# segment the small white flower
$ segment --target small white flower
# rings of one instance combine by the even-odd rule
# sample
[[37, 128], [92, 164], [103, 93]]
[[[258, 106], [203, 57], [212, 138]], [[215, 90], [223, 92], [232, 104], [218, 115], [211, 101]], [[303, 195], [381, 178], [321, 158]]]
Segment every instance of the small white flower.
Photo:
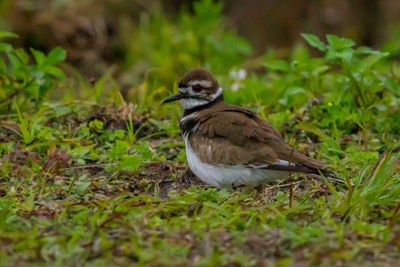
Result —
[[246, 79], [247, 74], [246, 70], [242, 69], [237, 70], [239, 71], [233, 70], [230, 72], [230, 76], [234, 81], [235, 82], [231, 85], [231, 89], [232, 91], [236, 91], [239, 90], [242, 86], [243, 88], [242, 81]]
[[241, 69], [237, 72], [237, 76], [238, 80], [244, 80], [246, 78], [247, 74], [246, 70], [242, 69]]
[[231, 89], [232, 91], [236, 91], [240, 88], [240, 84], [237, 82], [236, 82], [231, 85]]
[[234, 70], [233, 69], [230, 73], [230, 77], [235, 80], [237, 80], [238, 74], [238, 72]]

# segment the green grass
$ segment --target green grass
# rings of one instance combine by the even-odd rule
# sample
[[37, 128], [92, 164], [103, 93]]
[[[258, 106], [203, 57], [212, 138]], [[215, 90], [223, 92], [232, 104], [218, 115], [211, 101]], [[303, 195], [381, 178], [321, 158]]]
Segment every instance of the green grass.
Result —
[[[175, 22], [165, 17], [156, 9], [143, 19], [132, 35], [134, 42], [120, 72], [133, 75], [133, 84], [121, 97], [119, 83], [108, 73], [92, 83], [64, 63], [65, 53], [60, 47], [46, 55], [40, 51], [15, 49], [3, 39], [16, 36], [0, 31], [0, 137], [0, 266], [111, 266], [141, 265], [146, 266], [220, 266], [355, 265], [379, 266], [400, 264], [400, 169], [399, 165], [400, 103], [400, 68], [395, 60], [396, 51], [382, 51], [356, 46], [351, 40], [330, 35], [323, 42], [313, 35], [303, 34], [304, 39], [314, 48], [299, 44], [282, 60], [271, 49], [260, 58], [250, 58], [251, 47], [233, 32], [228, 31], [221, 13], [222, 6], [211, 1], [197, 2], [193, 15], [182, 11]], [[255, 189], [242, 189], [231, 192], [208, 187], [186, 173], [185, 150], [178, 126], [181, 108], [176, 105], [161, 106], [161, 100], [175, 91], [177, 82], [182, 72], [201, 64], [214, 72], [224, 90], [226, 100], [231, 103], [248, 106], [276, 127], [290, 144], [314, 157], [325, 161], [330, 169], [346, 180], [346, 185], [335, 185], [305, 176], [293, 176], [294, 200], [291, 207], [288, 180]], [[310, 50], [315, 48], [319, 51], [317, 56], [311, 56]], [[146, 66], [146, 75], [141, 75], [142, 66]], [[216, 10], [211, 16], [206, 10]]]

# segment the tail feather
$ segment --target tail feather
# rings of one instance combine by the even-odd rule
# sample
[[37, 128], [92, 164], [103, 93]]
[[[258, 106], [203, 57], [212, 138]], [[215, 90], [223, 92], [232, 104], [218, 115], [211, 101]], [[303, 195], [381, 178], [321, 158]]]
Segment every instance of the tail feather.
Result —
[[[322, 173], [324, 177], [325, 177], [330, 180], [343, 184], [346, 184], [346, 181], [343, 179], [338, 177], [332, 172], [328, 171], [329, 174], [325, 175], [327, 174]], [[319, 174], [313, 174], [314, 177], [318, 178], [322, 178], [323, 177]]]
[[293, 164], [289, 166], [290, 165], [281, 165], [275, 164], [273, 165], [269, 165], [264, 168], [266, 169], [277, 170], [291, 172], [304, 173], [313, 175], [315, 177], [320, 178], [323, 176], [330, 180], [335, 181], [339, 183], [345, 184], [345, 180], [338, 177], [331, 171], [325, 169], [319, 168], [314, 168], [303, 165], [297, 165]]
[[[324, 164], [322, 161], [315, 159], [309, 157], [303, 153], [297, 150], [293, 149], [291, 154], [289, 158], [292, 159], [294, 164], [289, 169], [293, 168], [294, 169], [289, 171], [311, 174], [315, 177], [319, 177], [323, 176], [330, 180], [335, 181], [339, 183], [345, 184], [345, 180], [338, 177], [336, 175], [334, 172], [324, 169]], [[291, 165], [293, 164], [288, 164]]]

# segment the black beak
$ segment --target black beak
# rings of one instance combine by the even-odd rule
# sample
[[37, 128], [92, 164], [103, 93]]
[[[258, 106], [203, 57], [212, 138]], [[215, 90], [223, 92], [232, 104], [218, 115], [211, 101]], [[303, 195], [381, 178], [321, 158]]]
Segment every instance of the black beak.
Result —
[[162, 103], [163, 104], [179, 100], [186, 97], [187, 96], [183, 93], [179, 92], [178, 93], [164, 100]]

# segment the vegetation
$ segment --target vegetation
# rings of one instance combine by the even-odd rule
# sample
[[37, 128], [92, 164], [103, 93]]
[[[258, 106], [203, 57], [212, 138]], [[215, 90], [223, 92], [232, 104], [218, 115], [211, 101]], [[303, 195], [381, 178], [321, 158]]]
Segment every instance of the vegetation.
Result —
[[[132, 45], [120, 71], [132, 75], [133, 87], [123, 91], [109, 73], [94, 81], [83, 77], [64, 62], [67, 55], [63, 49], [57, 47], [47, 54], [37, 50], [25, 51], [14, 47], [7, 41], [18, 36], [8, 32], [0, 31], [0, 265], [102, 266], [134, 264], [156, 266], [180, 265], [217, 266], [309, 265], [362, 264], [375, 265], [399, 263], [400, 231], [400, 165], [399, 161], [400, 107], [400, 68], [395, 60], [396, 52], [375, 50], [367, 47], [357, 47], [352, 40], [330, 35], [323, 41], [311, 34], [302, 34], [308, 46], [299, 43], [285, 60], [278, 58], [275, 51], [269, 50], [260, 58], [251, 58], [251, 46], [233, 32], [228, 31], [221, 12], [222, 5], [206, 0], [195, 3], [194, 16], [184, 11], [174, 23], [156, 9], [147, 17], [143, 17], [138, 28], [132, 34]], [[346, 185], [336, 185], [306, 176], [299, 176], [254, 190], [244, 189], [229, 192], [208, 187], [186, 171], [184, 144], [179, 132], [178, 124], [181, 108], [176, 105], [161, 106], [161, 100], [173, 92], [181, 73], [200, 64], [215, 73], [223, 88], [227, 102], [249, 106], [280, 130], [287, 142], [314, 157], [323, 160], [346, 181]], [[290, 204], [290, 183], [294, 189], [294, 202]]]

